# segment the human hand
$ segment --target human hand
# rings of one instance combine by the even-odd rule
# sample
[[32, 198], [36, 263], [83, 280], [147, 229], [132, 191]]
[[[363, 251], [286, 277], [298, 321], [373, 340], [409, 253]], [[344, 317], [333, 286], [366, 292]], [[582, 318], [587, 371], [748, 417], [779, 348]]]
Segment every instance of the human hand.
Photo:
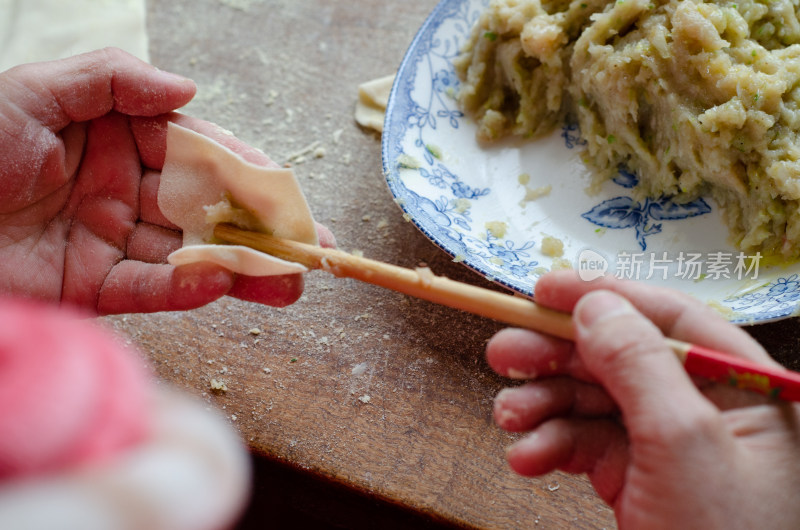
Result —
[[693, 381], [662, 339], [666, 336], [719, 350], [764, 364], [776, 364], [747, 333], [725, 321], [710, 308], [681, 293], [606, 277], [592, 282], [581, 281], [571, 270], [545, 275], [536, 283], [535, 298], [540, 305], [572, 313], [576, 326], [575, 344], [530, 331], [515, 329], [502, 330], [488, 343], [487, 361], [500, 375], [533, 381], [499, 392], [493, 410], [498, 426], [513, 432], [532, 431], [508, 449], [507, 458], [514, 471], [527, 476], [541, 475], [556, 469], [588, 475], [596, 491], [614, 509], [620, 528], [800, 528], [800, 458], [800, 405], [770, 400], [757, 394], [705, 381]]
[[98, 321], [83, 319], [84, 314], [29, 301], [0, 298], [0, 501], [0, 529], [90, 528], [195, 530], [232, 528], [246, 503], [251, 482], [248, 452], [228, 419], [209, 408], [205, 401], [197, 400], [157, 380], [143, 358]]
[[[196, 91], [193, 81], [159, 70], [117, 49], [106, 49], [59, 61], [22, 65], [0, 74], [0, 152], [4, 153], [0, 168], [0, 294], [22, 296], [70, 305], [98, 314], [189, 309], [207, 304], [225, 294], [280, 307], [295, 301], [303, 291], [302, 275], [256, 278], [237, 276], [216, 265], [204, 263], [175, 267], [165, 264], [165, 256], [182, 245], [179, 231], [158, 210], [156, 197], [166, 146], [166, 122], [171, 119], [216, 139], [256, 164], [274, 165], [268, 157], [208, 123], [168, 112], [187, 104]], [[333, 236], [320, 225], [321, 244], [333, 246]]]

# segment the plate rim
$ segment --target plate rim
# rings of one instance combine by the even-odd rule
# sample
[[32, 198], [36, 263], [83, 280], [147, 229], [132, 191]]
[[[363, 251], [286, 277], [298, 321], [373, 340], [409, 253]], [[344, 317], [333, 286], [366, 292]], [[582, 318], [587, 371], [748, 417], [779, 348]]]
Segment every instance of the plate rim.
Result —
[[[468, 9], [474, 4], [488, 5], [487, 0], [440, 0], [427, 16], [415, 34], [404, 55], [391, 88], [384, 118], [384, 133], [381, 137], [381, 151], [383, 176], [395, 203], [401, 210], [405, 219], [413, 224], [429, 240], [456, 261], [459, 256], [458, 252], [437, 237], [420, 217], [418, 211], [406, 204], [395, 188], [400, 178], [396, 159], [392, 155], [392, 149], [398, 147], [405, 139], [409, 124], [395, 124], [395, 110], [402, 104], [399, 100], [401, 90], [404, 83], [411, 87], [415, 86], [418, 69], [415, 64], [420, 57], [424, 57], [428, 53], [420, 49], [422, 40], [448, 20], [448, 16], [464, 5]], [[494, 272], [483, 267], [479, 261], [472, 259], [469, 253], [459, 262], [482, 277], [515, 293], [532, 299], [536, 278], [530, 277], [530, 290], [498, 276]], [[727, 318], [730, 322], [740, 325], [762, 324], [777, 321], [796, 316], [800, 308], [800, 294], [798, 300], [794, 300], [794, 304], [780, 310], [760, 311], [755, 314], [733, 315]], [[782, 280], [791, 280], [799, 275], [787, 271], [788, 278], [776, 278], [768, 287]], [[711, 304], [712, 299], [703, 299], [688, 293], [706, 304]], [[394, 135], [387, 134], [398, 127], [402, 134]]]

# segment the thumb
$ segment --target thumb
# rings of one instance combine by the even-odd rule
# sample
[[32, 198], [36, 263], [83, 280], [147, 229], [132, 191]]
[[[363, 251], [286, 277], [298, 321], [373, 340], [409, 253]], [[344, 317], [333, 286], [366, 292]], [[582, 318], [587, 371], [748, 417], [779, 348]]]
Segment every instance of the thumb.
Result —
[[586, 367], [616, 401], [623, 414], [627, 428], [633, 435], [636, 431], [656, 433], [664, 426], [686, 417], [688, 411], [699, 411], [703, 408], [712, 406], [699, 392], [677, 358], [665, 343], [663, 335], [657, 327], [640, 313], [626, 299], [610, 291], [598, 290], [589, 293], [580, 299], [573, 312], [577, 332], [576, 341], [577, 350]]

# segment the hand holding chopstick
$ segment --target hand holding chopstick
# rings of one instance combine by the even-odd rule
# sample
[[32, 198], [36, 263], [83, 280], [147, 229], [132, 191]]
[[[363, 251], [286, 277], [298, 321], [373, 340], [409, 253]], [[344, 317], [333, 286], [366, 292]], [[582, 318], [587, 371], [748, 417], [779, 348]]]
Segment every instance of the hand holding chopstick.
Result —
[[[570, 315], [543, 307], [528, 299], [483, 288], [433, 275], [428, 269], [410, 269], [358, 256], [334, 249], [318, 247], [255, 232], [246, 231], [229, 224], [220, 224], [215, 227], [214, 236], [224, 241], [249, 247], [286, 260], [302, 264], [311, 269], [323, 269], [339, 277], [347, 277], [386, 288], [435, 303], [462, 310], [512, 325], [542, 332], [567, 340], [574, 340], [575, 329]], [[666, 343], [680, 359], [688, 373], [789, 401], [800, 401], [800, 374], [787, 370], [773, 368], [688, 343], [667, 338]]]

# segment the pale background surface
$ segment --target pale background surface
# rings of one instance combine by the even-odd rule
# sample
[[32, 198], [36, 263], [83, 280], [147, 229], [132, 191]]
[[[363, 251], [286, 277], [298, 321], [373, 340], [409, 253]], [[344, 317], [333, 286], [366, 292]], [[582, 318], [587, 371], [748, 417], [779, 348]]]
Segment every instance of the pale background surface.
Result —
[[119, 47], [146, 61], [149, 59], [146, 26], [146, 2], [141, 0], [0, 0], [0, 72], [20, 63], [57, 59], [108, 46]]

